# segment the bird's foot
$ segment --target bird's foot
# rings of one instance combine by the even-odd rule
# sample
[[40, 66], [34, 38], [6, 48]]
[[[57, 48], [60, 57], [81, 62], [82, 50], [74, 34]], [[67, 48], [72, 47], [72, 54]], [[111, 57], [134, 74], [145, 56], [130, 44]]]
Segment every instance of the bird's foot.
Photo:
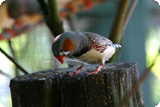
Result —
[[89, 75], [94, 74], [96, 74], [102, 70], [96, 71], [98, 70], [91, 72], [88, 73]]
[[95, 71], [87, 73], [90, 75], [91, 74], [96, 74], [102, 70], [100, 69], [104, 66], [102, 65], [100, 65]]

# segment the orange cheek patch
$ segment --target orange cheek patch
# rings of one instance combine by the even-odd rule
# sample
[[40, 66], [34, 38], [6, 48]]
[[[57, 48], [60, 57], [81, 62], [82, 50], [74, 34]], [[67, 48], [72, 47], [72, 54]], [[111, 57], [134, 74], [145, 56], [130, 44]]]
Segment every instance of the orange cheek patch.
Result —
[[65, 51], [72, 51], [74, 48], [74, 44], [72, 40], [68, 38], [67, 37], [64, 41], [63, 46], [62, 44], [62, 49]]

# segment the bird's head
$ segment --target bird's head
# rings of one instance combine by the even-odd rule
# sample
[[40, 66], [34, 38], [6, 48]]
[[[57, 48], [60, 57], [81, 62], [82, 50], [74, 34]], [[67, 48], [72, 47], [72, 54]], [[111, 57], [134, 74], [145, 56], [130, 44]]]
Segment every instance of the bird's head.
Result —
[[68, 37], [64, 39], [61, 39], [59, 36], [58, 39], [54, 41], [53, 45], [52, 46], [53, 53], [56, 58], [63, 64], [64, 60], [65, 57], [69, 55], [70, 55], [71, 51], [74, 49], [74, 45], [75, 46], [73, 41], [69, 38]]

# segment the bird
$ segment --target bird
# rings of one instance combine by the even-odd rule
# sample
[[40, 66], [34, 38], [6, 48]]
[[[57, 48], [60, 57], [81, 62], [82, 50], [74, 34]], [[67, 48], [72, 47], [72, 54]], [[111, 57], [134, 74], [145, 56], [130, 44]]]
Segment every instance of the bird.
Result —
[[[101, 71], [101, 69], [104, 65], [106, 61], [107, 61], [112, 57], [115, 52], [116, 47], [117, 48], [121, 48], [121, 45], [119, 44], [113, 44], [111, 40], [96, 33], [88, 32], [87, 32], [68, 31], [58, 35], [54, 40], [52, 46], [52, 51], [54, 56], [63, 64], [64, 62], [64, 58], [67, 57], [75, 57], [75, 58], [84, 62], [91, 63], [99, 63], [100, 65], [95, 71], [91, 72], [88, 73], [90, 74], [96, 74]], [[78, 68], [71, 74], [68, 74], [71, 76], [76, 75], [78, 74], [80, 69], [83, 68], [83, 65]]]

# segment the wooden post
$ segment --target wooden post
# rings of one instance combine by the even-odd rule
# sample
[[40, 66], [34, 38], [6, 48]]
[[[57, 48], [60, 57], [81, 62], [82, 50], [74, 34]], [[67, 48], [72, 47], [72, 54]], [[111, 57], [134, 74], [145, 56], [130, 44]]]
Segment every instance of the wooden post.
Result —
[[[12, 100], [13, 107], [118, 107], [120, 104], [122, 99], [125, 95], [127, 93], [132, 90], [133, 87], [138, 79], [138, 75], [137, 66], [135, 63], [110, 63], [112, 64], [107, 64], [105, 65], [100, 73], [91, 75], [88, 75], [87, 72], [92, 71], [98, 66], [96, 65], [88, 65], [86, 66], [81, 70], [86, 71], [74, 76], [68, 76], [68, 72], [69, 73], [77, 68], [75, 67], [71, 67], [64, 69], [57, 69], [53, 71], [44, 71], [31, 74], [17, 77], [11, 80], [10, 85], [11, 90]], [[141, 91], [139, 91], [127, 102], [127, 107], [144, 107], [143, 99], [142, 98]]]

